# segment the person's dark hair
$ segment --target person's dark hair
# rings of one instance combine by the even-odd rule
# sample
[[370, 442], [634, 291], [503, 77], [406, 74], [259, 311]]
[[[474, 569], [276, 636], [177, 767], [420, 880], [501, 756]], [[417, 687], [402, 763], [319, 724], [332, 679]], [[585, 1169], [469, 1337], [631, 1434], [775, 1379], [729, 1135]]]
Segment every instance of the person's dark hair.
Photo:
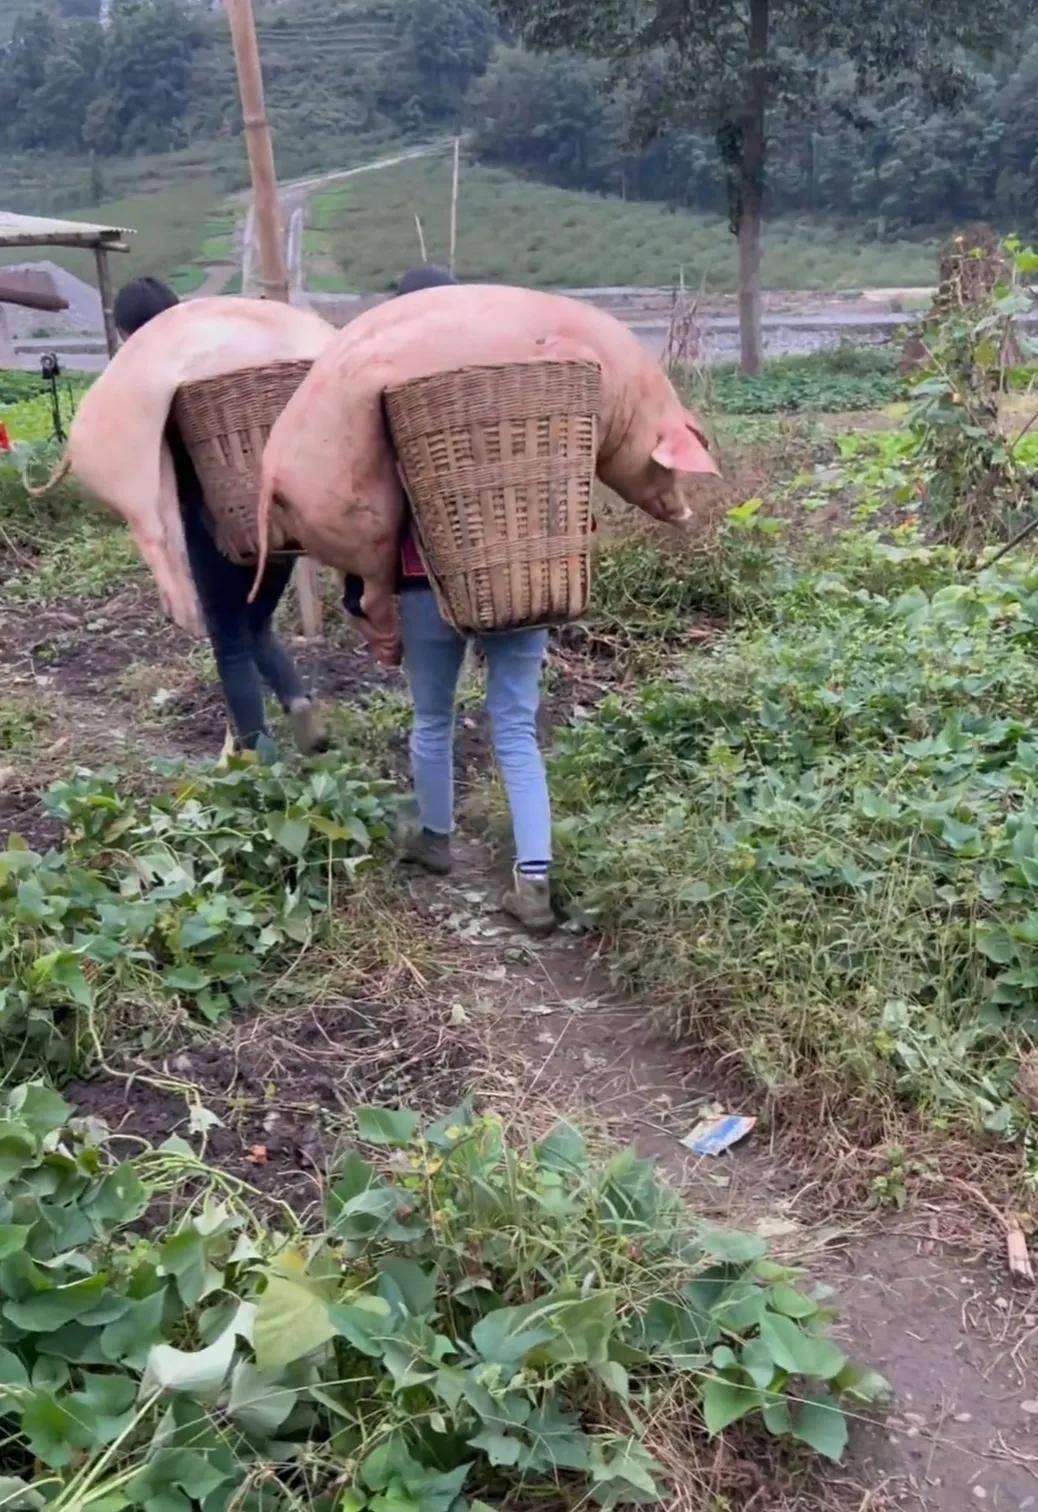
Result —
[[396, 292], [397, 297], [430, 288], [457, 284], [457, 280], [448, 270], [433, 264], [425, 264], [410, 269], [399, 281]]
[[171, 288], [154, 277], [142, 277], [127, 283], [119, 292], [113, 305], [113, 317], [118, 330], [125, 336], [129, 336], [155, 316], [179, 303], [178, 294]]

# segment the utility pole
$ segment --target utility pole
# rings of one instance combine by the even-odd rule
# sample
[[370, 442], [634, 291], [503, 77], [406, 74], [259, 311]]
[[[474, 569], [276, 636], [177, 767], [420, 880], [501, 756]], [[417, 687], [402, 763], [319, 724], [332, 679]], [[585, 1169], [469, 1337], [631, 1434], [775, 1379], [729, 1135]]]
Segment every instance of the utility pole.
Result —
[[[276, 172], [270, 130], [266, 114], [262, 76], [252, 0], [224, 0], [231, 31], [240, 94], [253, 197], [252, 217], [260, 256], [260, 282], [264, 297], [289, 303], [289, 285]], [[299, 559], [294, 577], [303, 630], [308, 639], [317, 639], [321, 632], [321, 604], [316, 563], [306, 558]]]

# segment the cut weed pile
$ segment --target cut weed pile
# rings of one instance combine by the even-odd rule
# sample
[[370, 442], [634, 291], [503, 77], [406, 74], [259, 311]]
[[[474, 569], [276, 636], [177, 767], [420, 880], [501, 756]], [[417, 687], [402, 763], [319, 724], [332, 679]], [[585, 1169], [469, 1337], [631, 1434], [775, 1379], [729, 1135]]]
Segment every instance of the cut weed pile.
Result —
[[680, 1464], [678, 1483], [696, 1478], [690, 1437], [753, 1417], [772, 1435], [838, 1458], [847, 1439], [846, 1409], [860, 1411], [884, 1389], [880, 1379], [853, 1366], [828, 1335], [832, 1313], [790, 1268], [768, 1261], [763, 1241], [697, 1223], [632, 1152], [596, 1163], [575, 1128], [562, 1124], [532, 1149], [510, 1144], [496, 1119], [475, 1117], [465, 1105], [430, 1125], [408, 1110], [356, 1109], [355, 1134], [373, 1158], [351, 1147], [339, 1162], [322, 1211], [307, 1227], [285, 1206], [270, 1227], [256, 1221], [251, 1187], [207, 1165], [181, 1138], [116, 1159], [107, 1134], [38, 1082], [5, 1096], [0, 1245], [5, 1498], [13, 1505], [59, 1509], [278, 1509], [308, 1505], [388, 1512], [486, 1512], [487, 1503], [561, 1508], [666, 1503], [676, 1489], [658, 1454]]
[[[28, 472], [31, 481], [43, 483], [59, 458], [59, 447], [39, 437], [50, 435], [49, 400], [46, 420], [38, 397], [11, 408], [27, 412], [25, 428], [34, 438], [32, 442], [12, 429], [11, 434], [18, 444], [14, 453], [0, 452], [0, 568], [6, 597], [10, 575], [32, 570], [41, 556], [58, 542], [83, 530], [95, 530], [101, 511], [86, 499], [76, 484], [65, 481], [43, 497], [34, 498], [26, 492], [25, 477]], [[0, 423], [5, 423], [5, 409], [0, 405]]]
[[41, 1067], [63, 1076], [96, 1060], [106, 1044], [155, 1043], [158, 1023], [167, 1035], [177, 1026], [176, 1004], [211, 1023], [254, 1001], [268, 973], [286, 954], [304, 948], [323, 928], [338, 880], [349, 877], [387, 833], [389, 788], [331, 757], [305, 770], [240, 758], [226, 766], [186, 770], [169, 763], [159, 771], [166, 784], [150, 795], [126, 791], [115, 771], [79, 775], [49, 791], [46, 807], [67, 827], [67, 846], [40, 857], [15, 836], [0, 857], [0, 1066], [6, 1079], [26, 1076]]
[[[873, 1121], [894, 1101], [914, 1107], [942, 1127], [965, 1126], [1005, 1140], [1027, 1136], [1035, 1110], [1017, 1076], [1038, 1027], [1038, 722], [1038, 566], [1029, 558], [1007, 559], [977, 577], [966, 572], [951, 549], [926, 547], [903, 532], [899, 545], [853, 531], [798, 562], [746, 529], [757, 516], [738, 510], [714, 551], [714, 581], [697, 590], [709, 603], [726, 573], [749, 590], [727, 595], [743, 618], [712, 656], [698, 656], [628, 700], [612, 698], [556, 744], [553, 790], [569, 817], [562, 825], [569, 886], [604, 932], [618, 979], [651, 995], [673, 1033], [712, 1047], [781, 1103], [864, 1108]], [[659, 558], [659, 579], [669, 582], [673, 564]], [[697, 595], [695, 561], [684, 591]], [[633, 556], [640, 582], [647, 563]]]

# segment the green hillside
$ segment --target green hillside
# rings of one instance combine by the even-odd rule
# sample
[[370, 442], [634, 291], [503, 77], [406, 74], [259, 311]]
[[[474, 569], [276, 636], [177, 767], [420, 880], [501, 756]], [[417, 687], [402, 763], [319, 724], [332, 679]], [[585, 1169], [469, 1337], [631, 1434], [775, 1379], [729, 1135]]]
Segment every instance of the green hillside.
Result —
[[[181, 19], [176, 35], [148, 32], [121, 49], [106, 39], [108, 62], [90, 86], [101, 92], [82, 108], [84, 122], [113, 110], [110, 140], [132, 142], [132, 150], [99, 150], [95, 165], [80, 151], [11, 148], [4, 154], [4, 208], [124, 222], [140, 231], [120, 272], [171, 275], [185, 292], [200, 285], [207, 264], [227, 258], [237, 204], [228, 208], [227, 196], [247, 184], [247, 176], [228, 27], [223, 11], [200, 3]], [[260, 0], [257, 20], [278, 169], [282, 178], [361, 165], [415, 140], [441, 138], [454, 130], [467, 84], [484, 65], [493, 43], [469, 0], [450, 0], [452, 26], [443, 26], [442, 0]], [[687, 282], [721, 291], [735, 287], [735, 246], [720, 215], [549, 185], [506, 169], [466, 163], [462, 185], [458, 266], [463, 275], [551, 286], [672, 283], [683, 268]], [[316, 198], [306, 242], [309, 287], [317, 291], [383, 288], [420, 253], [414, 214], [421, 219], [430, 256], [447, 255], [451, 166], [446, 158], [411, 163], [339, 185]], [[870, 241], [861, 221], [852, 229], [805, 215], [772, 222], [765, 240], [765, 281], [772, 287], [817, 289], [931, 282], [935, 248], [925, 239]], [[172, 122], [133, 62], [154, 36], [168, 47], [183, 115]], [[7, 117], [43, 133], [56, 116], [34, 96]], [[56, 258], [74, 271], [89, 270], [89, 257], [59, 253]], [[27, 0], [0, 0], [1, 29]], [[75, 48], [74, 27], [54, 43]], [[95, 0], [60, 0], [79, 12]]]
[[[618, 284], [672, 285], [683, 267], [686, 283], [721, 292], [736, 287], [736, 245], [720, 217], [673, 211], [664, 206], [560, 189], [468, 162], [461, 173], [457, 268], [466, 279], [500, 279], [546, 287], [600, 286]], [[449, 243], [451, 165], [447, 156], [405, 163], [382, 173], [362, 176], [322, 193], [313, 200], [308, 248], [314, 273], [312, 287], [328, 290], [385, 288], [419, 253], [414, 215], [420, 215], [430, 258], [445, 260]], [[936, 244], [925, 241], [870, 242], [859, 231], [806, 218], [770, 224], [765, 239], [764, 279], [770, 288], [827, 289], [926, 284], [934, 277]]]
[[[721, 218], [554, 188], [498, 170], [464, 164], [459, 205], [458, 271], [467, 280], [502, 280], [549, 288], [627, 284], [670, 285], [683, 269], [687, 284], [720, 293], [735, 288], [735, 244]], [[420, 255], [414, 216], [419, 213], [430, 258], [446, 260], [449, 242], [450, 160], [446, 154], [364, 174], [314, 196], [305, 240], [306, 284], [313, 293], [386, 289]], [[80, 204], [69, 213], [137, 229], [130, 254], [115, 261], [119, 280], [144, 273], [173, 279], [182, 293], [198, 288], [207, 265], [230, 257], [234, 225], [244, 211], [240, 196], [228, 196], [218, 174], [200, 164], [149, 193], [123, 194], [96, 205]], [[880, 243], [864, 241], [851, 230], [823, 221], [786, 219], [769, 225], [765, 241], [765, 283], [771, 288], [828, 289], [929, 284], [935, 271], [936, 245], [928, 241]], [[42, 253], [82, 277], [93, 277], [91, 254], [48, 248]], [[341, 166], [390, 154], [400, 143], [355, 141]], [[25, 260], [26, 253], [0, 253], [0, 264]]]

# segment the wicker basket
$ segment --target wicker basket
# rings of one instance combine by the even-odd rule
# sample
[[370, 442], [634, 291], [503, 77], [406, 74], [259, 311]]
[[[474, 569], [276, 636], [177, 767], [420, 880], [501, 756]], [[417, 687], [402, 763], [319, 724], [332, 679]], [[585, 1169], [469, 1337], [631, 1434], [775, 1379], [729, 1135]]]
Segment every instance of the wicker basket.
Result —
[[592, 363], [545, 361], [457, 370], [414, 381], [385, 392], [386, 409], [427, 567], [444, 616], [460, 631], [492, 632], [572, 620], [586, 611], [590, 587], [591, 496], [597, 451], [597, 419], [600, 406], [600, 370]]
[[[175, 396], [172, 415], [197, 472], [208, 510], [214, 520], [216, 543], [223, 554], [241, 565], [253, 563], [258, 555], [257, 508], [263, 450], [274, 423], [311, 368], [311, 361], [287, 361], [264, 366], [245, 368], [221, 376], [182, 385]], [[268, 550], [273, 554], [299, 551], [291, 537], [282, 508], [275, 499], [271, 513]]]

